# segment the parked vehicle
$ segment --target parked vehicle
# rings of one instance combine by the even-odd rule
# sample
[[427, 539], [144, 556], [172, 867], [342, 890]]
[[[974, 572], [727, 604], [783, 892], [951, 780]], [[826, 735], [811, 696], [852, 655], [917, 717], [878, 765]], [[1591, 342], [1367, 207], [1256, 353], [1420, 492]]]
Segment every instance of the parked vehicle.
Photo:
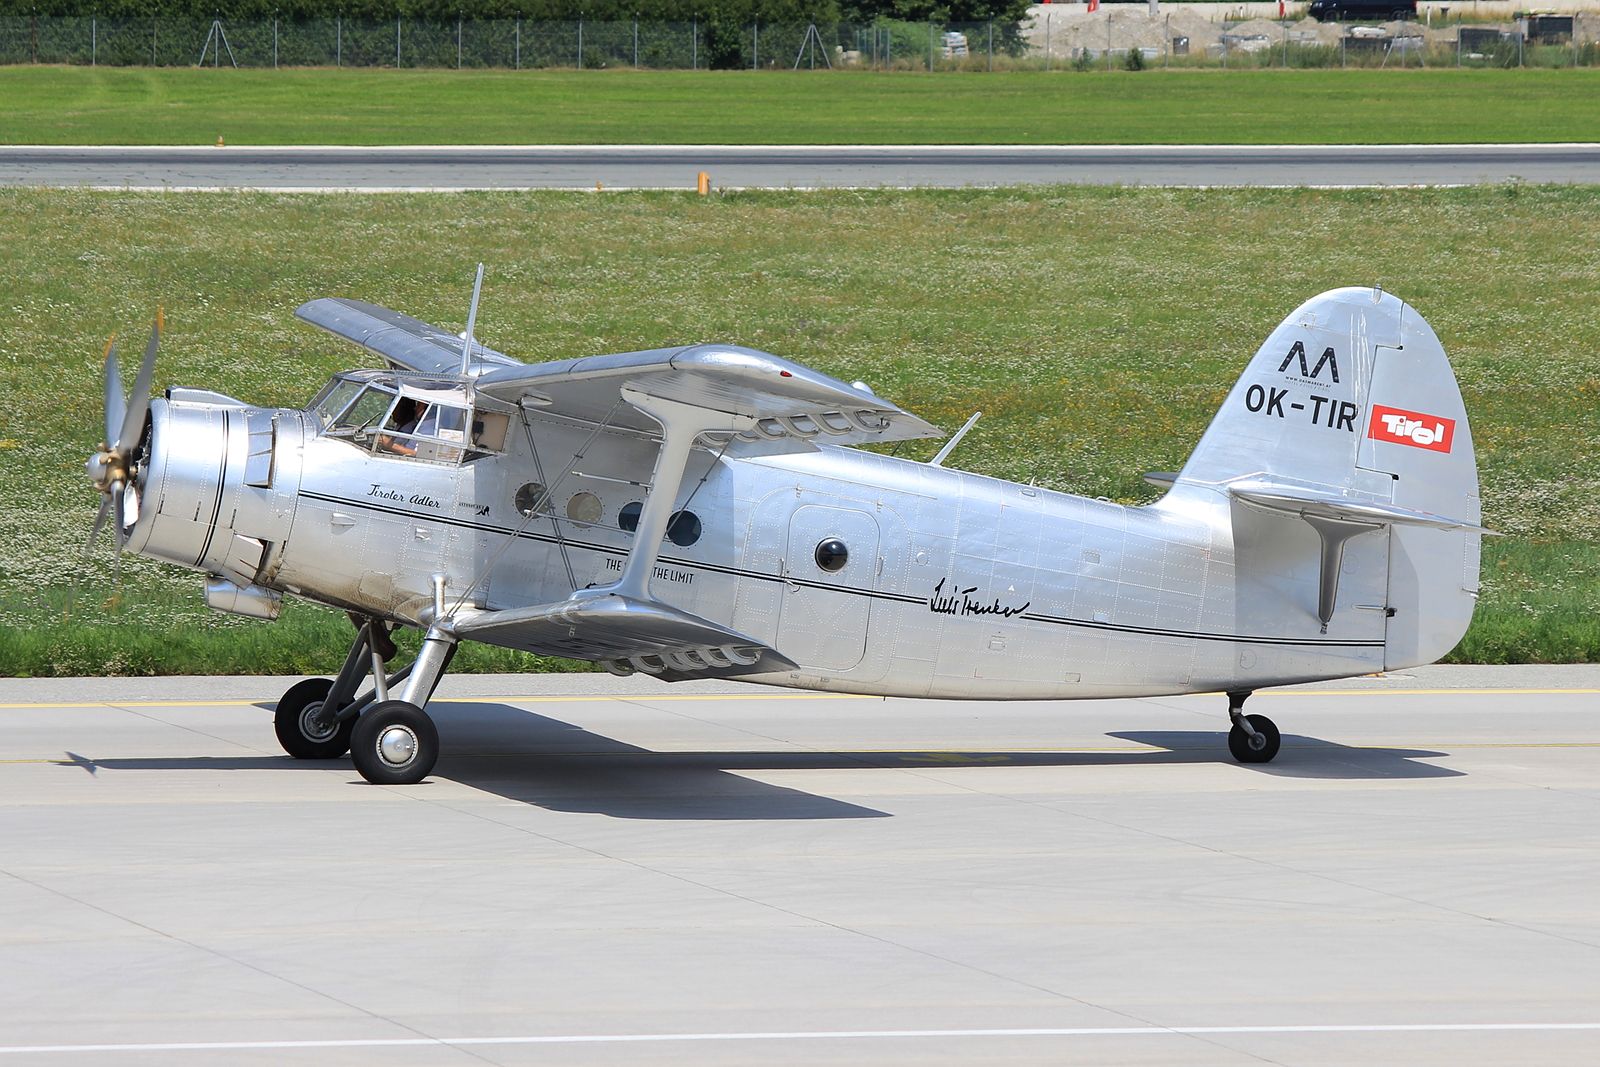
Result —
[[1414, 19], [1417, 13], [1417, 0], [1312, 0], [1307, 11], [1308, 15], [1324, 22], [1360, 19], [1388, 19], [1407, 20]]

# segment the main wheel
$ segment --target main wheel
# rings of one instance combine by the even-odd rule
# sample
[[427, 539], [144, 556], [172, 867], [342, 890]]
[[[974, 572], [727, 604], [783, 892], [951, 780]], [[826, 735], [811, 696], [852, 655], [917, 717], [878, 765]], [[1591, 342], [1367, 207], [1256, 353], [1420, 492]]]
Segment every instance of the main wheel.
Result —
[[1270, 718], [1260, 715], [1250, 715], [1245, 717], [1256, 732], [1254, 738], [1238, 725], [1233, 726], [1228, 736], [1229, 749], [1234, 758], [1241, 763], [1265, 763], [1271, 761], [1278, 753], [1281, 742], [1279, 730]]
[[420, 707], [401, 701], [389, 701], [374, 706], [357, 718], [350, 744], [351, 757], [357, 770], [369, 782], [375, 784], [413, 784], [419, 782], [432, 770], [439, 753], [438, 734], [433, 722]]
[[298, 759], [336, 759], [348, 751], [355, 720], [348, 719], [341, 722], [323, 723], [318, 718], [333, 683], [327, 679], [307, 679], [291, 687], [276, 705], [274, 720], [275, 733], [285, 752]]

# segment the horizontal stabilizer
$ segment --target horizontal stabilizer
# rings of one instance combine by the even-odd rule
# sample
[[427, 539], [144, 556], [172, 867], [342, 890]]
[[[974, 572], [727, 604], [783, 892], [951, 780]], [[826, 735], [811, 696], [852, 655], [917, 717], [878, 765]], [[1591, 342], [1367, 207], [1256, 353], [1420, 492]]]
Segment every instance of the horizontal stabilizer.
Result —
[[563, 601], [544, 605], [478, 613], [456, 622], [457, 635], [542, 655], [554, 655], [603, 663], [617, 674], [638, 670], [670, 680], [728, 677], [793, 670], [797, 665], [758, 640], [664, 603], [613, 594], [577, 595]]
[[1229, 494], [1247, 504], [1308, 519], [1357, 524], [1414, 526], [1445, 530], [1464, 530], [1485, 534], [1495, 533], [1474, 522], [1450, 518], [1384, 503], [1356, 499], [1332, 492], [1266, 481], [1249, 481], [1229, 484]]
[[[374, 304], [342, 298], [319, 298], [303, 304], [295, 312], [297, 317], [383, 357], [396, 367], [423, 372], [455, 375], [460, 369], [465, 341], [449, 331], [395, 311]], [[480, 368], [486, 365], [496, 367], [519, 365], [517, 360], [474, 342], [471, 365]]]

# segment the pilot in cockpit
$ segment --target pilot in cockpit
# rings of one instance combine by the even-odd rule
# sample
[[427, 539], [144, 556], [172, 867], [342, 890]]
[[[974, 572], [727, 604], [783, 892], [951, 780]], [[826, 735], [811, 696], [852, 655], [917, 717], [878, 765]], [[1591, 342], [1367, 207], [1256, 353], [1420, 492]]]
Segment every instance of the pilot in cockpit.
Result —
[[403, 456], [416, 456], [417, 448], [415, 441], [403, 439], [403, 435], [408, 435], [416, 433], [427, 412], [428, 405], [409, 397], [402, 396], [396, 403], [384, 433], [380, 434], [377, 440], [379, 450]]

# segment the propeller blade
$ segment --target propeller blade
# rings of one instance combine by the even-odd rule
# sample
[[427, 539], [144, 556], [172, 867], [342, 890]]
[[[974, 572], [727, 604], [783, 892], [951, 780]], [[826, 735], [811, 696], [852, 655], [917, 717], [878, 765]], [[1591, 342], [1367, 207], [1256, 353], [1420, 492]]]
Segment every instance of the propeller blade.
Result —
[[128, 409], [115, 445], [116, 449], [125, 455], [137, 444], [149, 406], [156, 354], [158, 349], [163, 316], [158, 308], [156, 323], [153, 328], [135, 384]]
[[85, 548], [85, 554], [91, 553], [112, 505], [111, 498], [107, 496], [103, 496]]
[[119, 482], [112, 485], [110, 492], [110, 499], [116, 543], [116, 551], [119, 562], [126, 540], [123, 509], [124, 497], [124, 485]]
[[104, 354], [105, 394], [104, 399], [105, 433], [104, 440], [108, 446], [114, 445], [126, 414], [126, 405], [117, 357], [116, 338], [114, 333], [108, 341]]

